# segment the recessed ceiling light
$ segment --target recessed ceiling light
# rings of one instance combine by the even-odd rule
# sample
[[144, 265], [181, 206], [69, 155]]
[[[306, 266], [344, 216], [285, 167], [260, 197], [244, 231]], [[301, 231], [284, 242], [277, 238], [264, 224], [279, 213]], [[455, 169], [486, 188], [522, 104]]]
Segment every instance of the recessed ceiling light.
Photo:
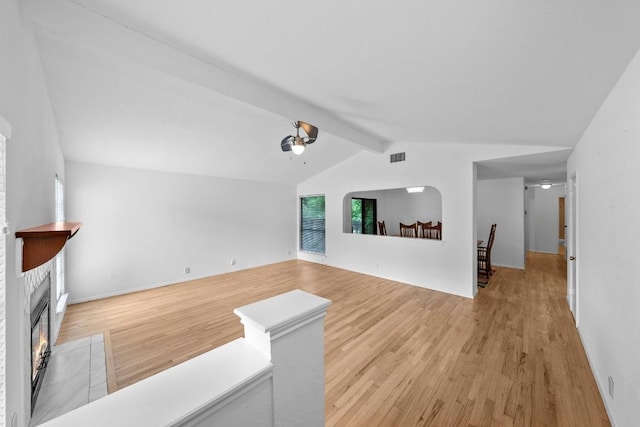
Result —
[[415, 193], [422, 192], [424, 191], [424, 187], [408, 187], [406, 189], [408, 193]]

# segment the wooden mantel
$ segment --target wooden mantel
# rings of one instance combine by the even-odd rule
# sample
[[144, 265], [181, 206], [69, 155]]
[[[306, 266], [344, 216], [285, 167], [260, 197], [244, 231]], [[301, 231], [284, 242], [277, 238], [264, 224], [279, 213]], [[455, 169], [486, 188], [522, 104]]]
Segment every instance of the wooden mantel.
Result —
[[74, 236], [82, 224], [81, 222], [55, 222], [15, 232], [15, 237], [23, 239], [22, 271], [26, 272], [43, 264], [53, 258], [64, 246], [67, 240]]

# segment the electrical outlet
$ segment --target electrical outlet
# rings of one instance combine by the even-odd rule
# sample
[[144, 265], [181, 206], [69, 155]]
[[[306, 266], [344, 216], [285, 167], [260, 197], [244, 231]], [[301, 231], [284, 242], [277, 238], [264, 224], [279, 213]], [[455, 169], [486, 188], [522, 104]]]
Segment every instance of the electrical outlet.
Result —
[[292, 252], [291, 250], [288, 250], [288, 255], [291, 256]]
[[614, 381], [612, 377], [610, 375], [608, 378], [608, 392], [612, 399], [614, 398]]
[[231, 265], [236, 265], [236, 259], [234, 258], [235, 259], [231, 259]]
[[184, 274], [189, 274], [190, 272], [190, 267], [185, 267], [184, 270]]

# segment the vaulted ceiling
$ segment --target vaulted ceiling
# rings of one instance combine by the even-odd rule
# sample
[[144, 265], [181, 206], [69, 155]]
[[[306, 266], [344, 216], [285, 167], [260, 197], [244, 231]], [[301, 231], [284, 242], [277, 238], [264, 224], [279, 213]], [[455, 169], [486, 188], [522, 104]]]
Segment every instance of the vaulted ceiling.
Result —
[[[392, 141], [493, 143], [573, 147], [640, 45], [640, 1], [565, 0], [556, 2], [514, 0], [460, 1], [443, 0], [351, 1], [290, 1], [271, 2], [144, 0], [22, 0], [23, 19], [36, 31], [64, 154], [67, 160], [207, 175], [278, 182], [299, 182], [362, 150], [383, 152]], [[279, 140], [293, 132], [290, 122], [301, 119], [320, 127], [319, 140], [300, 157], [280, 151]]]

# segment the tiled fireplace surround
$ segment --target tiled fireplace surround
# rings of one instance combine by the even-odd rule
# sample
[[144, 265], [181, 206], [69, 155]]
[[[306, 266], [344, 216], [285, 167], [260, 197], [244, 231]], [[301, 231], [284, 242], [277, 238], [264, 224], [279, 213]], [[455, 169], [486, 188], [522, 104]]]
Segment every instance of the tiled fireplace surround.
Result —
[[[38, 267], [24, 273], [24, 284], [23, 288], [24, 307], [23, 332], [24, 336], [23, 359], [28, 362], [24, 364], [27, 368], [24, 380], [25, 384], [24, 388], [25, 392], [24, 400], [25, 404], [25, 419], [30, 419], [31, 411], [30, 403], [31, 401], [31, 384], [30, 380], [31, 370], [31, 330], [30, 326], [31, 322], [30, 316], [31, 298], [33, 293], [46, 277], [52, 270], [52, 262], [50, 261]], [[55, 303], [50, 302], [50, 323], [51, 333], [49, 337], [52, 341], [55, 337], [56, 324], [58, 320], [56, 314]], [[56, 295], [54, 290], [50, 295]]]
[[[30, 404], [26, 404], [25, 413], [26, 419], [31, 419], [31, 426], [35, 426], [47, 420], [60, 415], [107, 394], [104, 343], [102, 333], [93, 336], [60, 345], [54, 345], [42, 386], [38, 396], [32, 418]], [[25, 402], [31, 402], [31, 343], [30, 310], [31, 296], [38, 286], [52, 270], [53, 261], [49, 261], [41, 266], [26, 272], [24, 276], [25, 321], [24, 340], [26, 344], [23, 352], [28, 368], [25, 378]], [[50, 315], [51, 339], [54, 343], [61, 318], [56, 309], [56, 290], [51, 288]], [[50, 281], [52, 287], [55, 285]]]

